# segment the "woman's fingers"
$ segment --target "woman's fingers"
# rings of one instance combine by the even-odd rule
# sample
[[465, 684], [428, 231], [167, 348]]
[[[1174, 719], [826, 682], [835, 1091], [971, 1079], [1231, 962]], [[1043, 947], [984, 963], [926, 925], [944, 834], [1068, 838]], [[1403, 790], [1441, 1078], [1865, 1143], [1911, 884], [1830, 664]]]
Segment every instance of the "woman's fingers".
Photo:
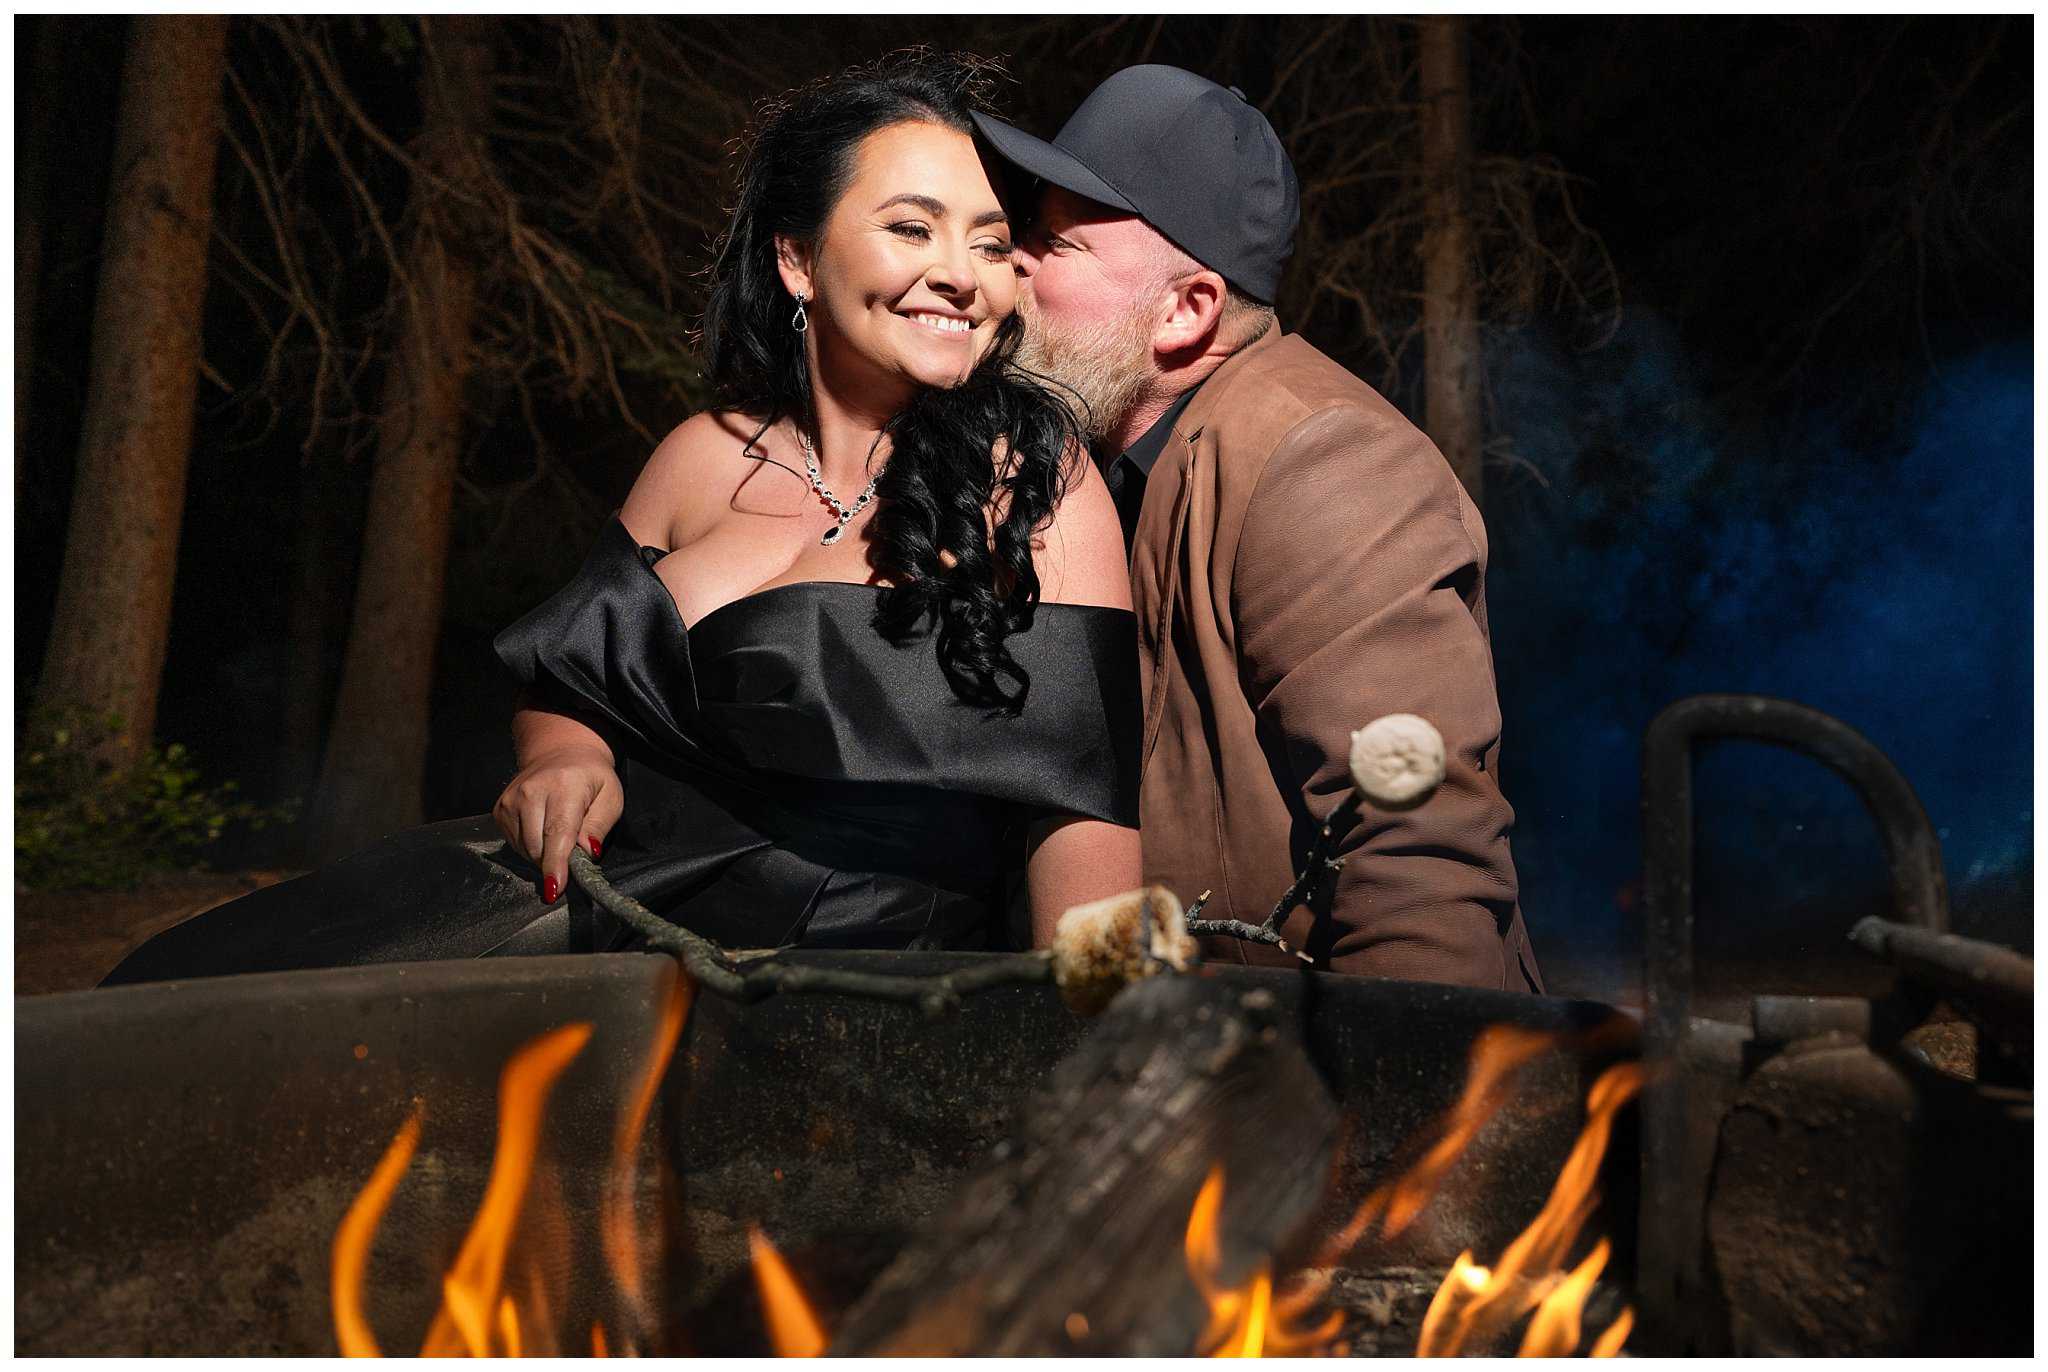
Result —
[[540, 797], [530, 794], [520, 779], [515, 779], [500, 796], [493, 809], [493, 818], [506, 841], [514, 850], [538, 865], [541, 848], [544, 808]]
[[520, 850], [531, 860], [540, 866], [546, 807], [546, 795], [529, 788], [519, 801]]
[[603, 842], [620, 817], [623, 806], [623, 790], [614, 773], [600, 789], [584, 818], [583, 836], [594, 857], [601, 854]]
[[510, 787], [495, 803], [492, 812], [494, 821], [506, 843], [516, 851], [522, 850], [518, 813], [509, 803]]
[[551, 905], [563, 895], [568, 883], [568, 854], [579, 843], [596, 855], [601, 851], [602, 839], [620, 817], [623, 795], [615, 772], [610, 767], [558, 767], [521, 774], [507, 787], [492, 814], [508, 841], [540, 867], [542, 898]]
[[552, 905], [566, 889], [568, 852], [575, 841], [577, 823], [581, 818], [580, 807], [568, 804], [551, 805], [545, 829], [540, 863], [543, 873], [543, 900]]
[[600, 776], [585, 772], [570, 785], [556, 788], [551, 795], [545, 824], [542, 861], [544, 899], [550, 904], [566, 890], [568, 881], [568, 857], [571, 849], [580, 845], [596, 857], [602, 852], [602, 839], [615, 824], [622, 810], [622, 789], [614, 771], [604, 768]]

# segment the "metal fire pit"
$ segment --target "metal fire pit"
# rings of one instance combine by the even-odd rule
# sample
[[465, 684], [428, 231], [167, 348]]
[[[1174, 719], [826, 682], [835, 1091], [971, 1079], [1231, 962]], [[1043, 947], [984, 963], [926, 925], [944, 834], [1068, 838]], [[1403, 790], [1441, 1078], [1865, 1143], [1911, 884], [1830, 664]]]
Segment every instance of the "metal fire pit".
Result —
[[[416, 1098], [426, 1103], [422, 1145], [385, 1218], [371, 1259], [364, 1303], [385, 1352], [416, 1350], [490, 1169], [497, 1072], [516, 1047], [554, 1026], [589, 1019], [596, 1032], [554, 1091], [544, 1145], [560, 1165], [569, 1346], [605, 1311], [605, 1267], [588, 1234], [614, 1131], [676, 971], [665, 957], [625, 954], [475, 960], [246, 975], [33, 998], [17, 1001], [16, 1339], [21, 1354], [330, 1354], [329, 1249], [338, 1223]], [[668, 1240], [660, 1312], [671, 1348], [708, 1353], [759, 1351], [743, 1228], [758, 1221], [786, 1253], [829, 1319], [855, 1297], [1003, 1135], [1016, 1104], [1087, 1031], [1046, 986], [1018, 986], [973, 995], [953, 1018], [932, 1022], [908, 1007], [827, 995], [779, 996], [747, 1006], [704, 996], [694, 1005], [641, 1150], [639, 1214]], [[1341, 1273], [1336, 1288], [1371, 1309], [1385, 1339], [1360, 1338], [1359, 1351], [1409, 1352], [1426, 1291], [1461, 1249], [1496, 1254], [1540, 1208], [1583, 1121], [1583, 1093], [1601, 1067], [1628, 1049], [1629, 1025], [1603, 1005], [1282, 970], [1226, 968], [1208, 974], [1272, 992], [1291, 1011], [1345, 1118], [1345, 1132], [1325, 1208], [1337, 1221], [1459, 1094], [1473, 1037], [1489, 1023], [1605, 1038], [1605, 1047], [1550, 1055], [1532, 1066], [1519, 1100], [1480, 1135], [1436, 1206], [1369, 1270]], [[868, 970], [920, 974], [957, 969], [989, 954], [815, 952], [790, 957]], [[1634, 1178], [1618, 1176], [1593, 1227], [1618, 1239], [1615, 1272], [1626, 1279], [1633, 1233]], [[1618, 1136], [1609, 1157], [1626, 1174], [1634, 1139]]]
[[[1603, 1208], [1588, 1228], [1615, 1240], [1609, 1284], [1588, 1309], [1589, 1328], [1603, 1327], [1624, 1294], [1640, 1298], [1631, 1351], [1659, 1353], [2026, 1353], [2031, 1339], [2032, 962], [1947, 933], [1939, 845], [1910, 787], [1868, 741], [1818, 711], [1757, 697], [1694, 697], [1661, 714], [1646, 738], [1647, 1088], [1640, 1135], [1627, 1111], [1607, 1156]], [[335, 1228], [416, 1097], [426, 1103], [426, 1133], [372, 1253], [366, 1305], [387, 1351], [416, 1349], [490, 1168], [497, 1071], [517, 1047], [551, 1027], [589, 1019], [595, 1037], [556, 1087], [546, 1139], [561, 1168], [560, 1243], [570, 1337], [606, 1312], [606, 1270], [589, 1233], [611, 1138], [676, 972], [661, 956], [519, 957], [277, 972], [323, 942], [361, 950], [352, 923], [427, 861], [475, 905], [373, 924], [400, 942], [362, 956], [448, 957], [480, 928], [504, 950], [563, 932], [533, 924], [531, 882], [474, 821], [417, 832], [225, 908], [245, 974], [17, 1001], [17, 1348], [26, 1354], [330, 1353], [328, 1254]], [[695, 1005], [641, 1146], [639, 1215], [664, 1237], [660, 1347], [707, 1353], [762, 1352], [744, 1229], [759, 1222], [789, 1257], [830, 1322], [1006, 1136], [1013, 1113], [1088, 1028], [1037, 984], [983, 991], [937, 1023], [905, 1005], [816, 994]], [[1634, 1051], [1632, 1022], [1604, 1005], [1276, 969], [1211, 968], [1206, 975], [1278, 998], [1341, 1110], [1343, 1139], [1312, 1235], [1331, 1232], [1458, 1096], [1474, 1037], [1491, 1023], [1551, 1031], [1575, 1044], [1527, 1068], [1521, 1092], [1476, 1140], [1420, 1222], [1331, 1283], [1353, 1351], [1409, 1354], [1428, 1297], [1460, 1251], [1489, 1262], [1540, 1208], [1582, 1124], [1585, 1090], [1605, 1065]], [[1690, 756], [1710, 737], [1759, 738], [1812, 752], [1869, 798], [1886, 840], [1901, 924], [1864, 920], [1853, 941], [1900, 969], [1896, 988], [1879, 998], [1758, 997], [1746, 1026], [1693, 1018]], [[1943, 1072], [1914, 1042], [1938, 997], [1969, 1019], [1978, 1060], [1968, 1073]], [[964, 968], [992, 954], [785, 952], [788, 960], [921, 976]], [[117, 977], [170, 976], [187, 953], [175, 935], [139, 949]]]
[[[1671, 1353], [1762, 1355], [2016, 1354], [2032, 1350], [2032, 964], [2009, 950], [1948, 934], [1948, 901], [1938, 838], [1911, 786], [1876, 746], [1837, 719], [1792, 702], [1751, 695], [1707, 695], [1676, 701], [1649, 726], [1644, 753], [1645, 860], [1649, 918], [1643, 1051], [1652, 1076], [1642, 1105], [1642, 1238], [1637, 1273], [1646, 1336]], [[1704, 742], [1730, 738], [1772, 743], [1808, 754], [1838, 773], [1867, 805], [1885, 845], [1896, 923], [1869, 917], [1844, 934], [1899, 970], [1892, 988], [1875, 998], [1756, 996], [1746, 1025], [1693, 1018], [1693, 751]], [[1943, 999], [1976, 1027], [1979, 1059], [1967, 1076], [1944, 1071], [1912, 1041]]]

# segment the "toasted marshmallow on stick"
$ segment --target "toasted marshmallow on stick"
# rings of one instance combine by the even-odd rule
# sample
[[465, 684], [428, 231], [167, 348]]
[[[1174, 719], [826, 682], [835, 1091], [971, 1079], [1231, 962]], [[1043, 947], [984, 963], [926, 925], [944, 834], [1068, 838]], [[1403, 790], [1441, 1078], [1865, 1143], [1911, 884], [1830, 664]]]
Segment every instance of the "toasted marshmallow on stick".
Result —
[[1398, 812], [1418, 807], [1432, 795], [1445, 777], [1445, 747], [1439, 731], [1425, 719], [1411, 714], [1393, 714], [1381, 717], [1351, 735], [1350, 772], [1362, 798], [1383, 811]]
[[1196, 957], [1197, 945], [1185, 931], [1182, 906], [1176, 896], [1163, 886], [1151, 886], [1070, 908], [1059, 917], [1052, 946], [1055, 982], [1066, 1005], [1080, 1015], [1099, 1013], [1125, 985], [1163, 969], [1186, 971]]

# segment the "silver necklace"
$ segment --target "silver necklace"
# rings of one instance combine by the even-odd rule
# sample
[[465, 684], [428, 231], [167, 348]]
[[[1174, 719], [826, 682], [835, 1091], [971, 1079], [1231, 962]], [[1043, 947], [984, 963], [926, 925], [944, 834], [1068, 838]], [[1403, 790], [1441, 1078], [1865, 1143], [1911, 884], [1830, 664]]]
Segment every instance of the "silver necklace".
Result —
[[798, 435], [811, 483], [814, 489], [827, 503], [839, 521], [824, 533], [820, 540], [821, 545], [829, 546], [837, 542], [843, 534], [849, 522], [871, 503], [881, 474], [877, 472], [870, 480], [854, 504], [849, 508], [840, 501], [823, 482], [821, 471], [812, 445], [806, 434], [799, 430]]

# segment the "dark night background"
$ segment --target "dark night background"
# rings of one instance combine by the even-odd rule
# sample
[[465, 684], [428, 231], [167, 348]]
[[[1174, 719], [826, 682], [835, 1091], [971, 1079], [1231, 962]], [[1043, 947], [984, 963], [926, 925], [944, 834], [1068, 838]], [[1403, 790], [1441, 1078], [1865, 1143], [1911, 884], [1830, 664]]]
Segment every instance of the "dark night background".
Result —
[[[1511, 441], [1515, 460], [1489, 476], [1490, 605], [1524, 908], [1540, 957], [1559, 963], [1627, 956], [1640, 921], [1638, 773], [1641, 731], [1661, 706], [1692, 692], [1756, 690], [1837, 714], [1884, 749], [1910, 779], [1941, 833], [1959, 929], [2032, 949], [2032, 534], [2031, 19], [1575, 19], [1475, 20], [1475, 87], [1511, 67], [1514, 108], [1481, 120], [1480, 147], [1547, 156], [1575, 178], [1577, 213], [1610, 255], [1619, 303], [1600, 329], [1546, 310], [1486, 334], [1490, 431]], [[209, 771], [269, 800], [289, 770], [278, 754], [295, 505], [302, 487], [304, 420], [273, 423], [240, 392], [263, 346], [230, 289], [209, 294], [203, 382], [157, 738], [190, 744]], [[16, 520], [17, 698], [30, 694], [48, 635], [77, 441], [124, 21], [65, 19], [66, 78], [47, 107], [17, 66], [17, 134], [53, 129], [33, 397]], [[510, 772], [510, 690], [488, 648], [491, 634], [573, 568], [597, 519], [623, 495], [648, 445], [618, 419], [586, 405], [540, 415], [554, 463], [575, 482], [559, 505], [459, 497], [426, 790], [429, 819], [486, 811]], [[1832, 956], [1852, 918], [1882, 907], [1883, 850], [1852, 798], [1816, 764], [1759, 747], [1723, 745], [1701, 764], [1701, 942], [1726, 957]], [[1276, 65], [1252, 21], [1166, 20], [1151, 32], [1076, 39], [1092, 20], [1016, 22], [1008, 112], [1046, 135], [1087, 88], [1132, 57], [1131, 44], [1261, 97]], [[730, 21], [707, 33], [806, 78], [813, 63], [916, 39], [955, 42], [950, 26], [897, 21]], [[518, 472], [534, 443], [525, 426], [498, 423], [475, 435], [473, 488]], [[374, 114], [404, 127], [410, 79], [394, 73]], [[275, 862], [275, 834], [223, 852], [221, 862]], [[265, 61], [261, 43], [238, 32], [230, 65]], [[1313, 320], [1283, 320], [1343, 358]], [[17, 20], [18, 64], [42, 23]], [[1385, 387], [1417, 415], [1406, 372]], [[657, 435], [685, 415], [643, 411]], [[360, 500], [362, 460], [343, 464]], [[239, 231], [225, 204], [216, 235]]]

